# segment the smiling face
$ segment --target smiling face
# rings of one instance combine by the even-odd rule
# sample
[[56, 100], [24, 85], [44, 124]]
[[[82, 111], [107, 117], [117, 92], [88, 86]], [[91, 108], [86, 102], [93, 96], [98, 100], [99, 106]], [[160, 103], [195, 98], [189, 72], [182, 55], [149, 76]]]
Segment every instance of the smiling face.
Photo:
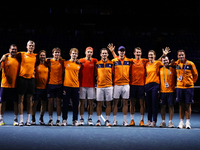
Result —
[[102, 60], [106, 60], [109, 55], [107, 50], [102, 50], [100, 55], [102, 59]]
[[15, 56], [17, 52], [17, 46], [10, 46], [9, 52], [11, 56]]
[[53, 58], [58, 59], [59, 59], [61, 55], [61, 51], [59, 50], [54, 50], [52, 54], [53, 56]]
[[35, 48], [35, 44], [33, 43], [28, 43], [27, 45], [27, 49], [29, 53], [33, 53]]
[[161, 59], [163, 64], [165, 65], [163, 66], [167, 67], [169, 64], [169, 58], [166, 56]]
[[74, 51], [71, 51], [70, 55], [72, 60], [73, 60], [77, 59], [78, 55], [78, 52], [73, 50]]
[[185, 59], [185, 53], [183, 52], [178, 52], [178, 56], [177, 56], [180, 61], [183, 62]]
[[41, 61], [45, 61], [46, 57], [46, 53], [45, 52], [41, 52], [39, 55], [40, 62]]
[[91, 58], [93, 54], [93, 50], [90, 50], [90, 49], [86, 51], [85, 54], [87, 58]]
[[149, 51], [148, 53], [148, 57], [149, 61], [154, 61], [156, 56], [154, 52], [153, 51]]
[[126, 52], [127, 51], [121, 50], [118, 51], [119, 57], [124, 57]]
[[140, 49], [135, 49], [134, 54], [136, 59], [137, 58], [141, 58], [142, 52]]

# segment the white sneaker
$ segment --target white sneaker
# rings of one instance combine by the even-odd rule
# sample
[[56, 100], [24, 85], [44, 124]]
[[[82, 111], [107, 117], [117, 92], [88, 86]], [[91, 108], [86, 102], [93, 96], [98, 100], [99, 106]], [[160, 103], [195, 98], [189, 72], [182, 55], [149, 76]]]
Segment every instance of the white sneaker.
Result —
[[156, 127], [156, 122], [154, 121], [152, 121], [150, 127]]
[[73, 120], [72, 126], [79, 126], [79, 123], [76, 119], [74, 122]]
[[81, 117], [79, 125], [80, 124], [82, 127], [84, 124], [84, 119], [82, 118]]
[[61, 126], [67, 126], [67, 120], [63, 120]]
[[169, 122], [168, 125], [169, 128], [174, 128], [175, 127], [173, 123], [174, 122]]
[[97, 120], [96, 125], [97, 126], [101, 126], [101, 120]]
[[117, 120], [114, 120], [113, 122], [113, 126], [117, 126], [118, 124]]
[[160, 127], [166, 127], [166, 122], [164, 122], [162, 121], [159, 126]]
[[19, 124], [17, 119], [14, 119], [13, 125], [16, 126], [20, 125]]
[[109, 120], [106, 120], [105, 123], [106, 126], [109, 127], [111, 126], [111, 124]]
[[186, 122], [186, 129], [191, 129], [190, 122]]
[[5, 123], [3, 119], [0, 119], [0, 126], [5, 125]]
[[177, 128], [181, 129], [185, 127], [184, 124], [185, 123], [181, 121], [177, 127]]
[[92, 119], [88, 119], [87, 125], [92, 126], [94, 125]]
[[151, 121], [149, 119], [147, 123], [145, 126], [150, 127], [151, 123]]
[[51, 118], [48, 123], [48, 126], [53, 126], [53, 120]]
[[126, 121], [125, 122], [124, 120], [122, 125], [124, 126], [128, 126], [130, 124]]

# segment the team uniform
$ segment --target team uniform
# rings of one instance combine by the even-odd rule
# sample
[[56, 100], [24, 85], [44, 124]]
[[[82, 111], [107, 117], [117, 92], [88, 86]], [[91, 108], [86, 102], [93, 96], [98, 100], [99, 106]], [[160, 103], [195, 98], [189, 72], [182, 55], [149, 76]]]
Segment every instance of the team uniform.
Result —
[[[8, 56], [6, 60], [1, 63], [2, 73], [1, 87], [0, 94], [0, 103], [2, 102], [6, 102], [7, 100], [11, 98], [13, 101], [14, 102], [18, 102], [18, 98], [16, 86], [16, 82], [19, 71], [19, 63], [17, 59], [12, 57]], [[15, 126], [15, 122], [19, 122], [17, 120], [17, 118], [15, 118], [13, 126], [14, 124]], [[4, 125], [4, 121], [2, 119], [2, 123], [1, 121], [0, 125]]]
[[[47, 101], [47, 90], [46, 90], [48, 82], [49, 76], [49, 67], [47, 63], [46, 62], [43, 64], [40, 63], [36, 65], [36, 71], [35, 69], [36, 74], [35, 77], [36, 87], [35, 94], [33, 100], [38, 102], [39, 98], [43, 101]], [[43, 117], [41, 115], [39, 122], [42, 125], [44, 125]], [[35, 124], [35, 119], [34, 121], [32, 117], [32, 124]]]
[[[131, 76], [130, 81], [130, 98], [133, 99], [144, 99], [145, 95], [145, 87], [144, 89], [145, 81], [145, 71], [146, 73], [145, 68], [146, 64], [148, 61], [148, 59], [144, 59], [142, 58], [138, 60], [136, 59], [132, 59], [130, 71]], [[131, 119], [132, 117], [130, 125], [135, 125], [135, 123], [133, 119], [133, 114], [131, 114]], [[141, 119], [140, 124], [142, 126], [144, 125], [143, 120], [143, 115], [141, 115]]]
[[97, 62], [97, 59], [93, 58], [91, 58], [91, 61], [87, 60], [84, 58], [83, 58], [79, 60], [81, 62], [82, 66], [80, 72], [80, 99], [93, 99], [97, 98], [95, 96], [95, 66]]
[[198, 73], [196, 67], [194, 63], [190, 61], [185, 59], [184, 63], [181, 63], [179, 60], [175, 62], [176, 66], [177, 83], [177, 87], [176, 92], [177, 102], [193, 103], [194, 89], [194, 84], [197, 80], [198, 76]]
[[132, 59], [131, 67], [130, 72], [131, 76], [130, 83], [130, 98], [140, 98], [138, 99], [144, 98], [145, 94], [144, 96], [145, 90], [144, 92], [145, 78], [145, 66], [148, 61], [148, 59], [139, 59], [141, 60]]
[[175, 89], [175, 68], [171, 67], [167, 68], [164, 67], [160, 68], [160, 95], [161, 105], [166, 105], [166, 104], [170, 105], [174, 105], [174, 98], [173, 94]]
[[130, 80], [129, 78], [129, 74], [131, 63], [131, 59], [125, 57], [123, 60], [121, 60], [117, 57], [118, 58], [114, 58], [112, 61], [114, 65], [113, 71], [114, 75], [114, 99], [119, 99], [121, 94], [123, 99], [129, 99], [130, 86], [129, 84]]
[[[147, 125], [149, 126], [152, 121], [157, 122], [158, 104], [158, 97], [160, 89], [160, 85], [159, 70], [162, 65], [163, 67], [163, 64], [159, 61], [154, 61], [153, 63], [147, 62], [146, 65], [146, 74], [145, 89], [146, 97], [148, 112], [148, 121]], [[152, 119], [153, 117], [153, 121]], [[155, 127], [155, 124], [154, 125]]]
[[62, 77], [63, 73], [64, 59], [58, 60], [59, 61], [54, 60], [54, 58], [50, 59], [48, 59], [47, 62], [50, 67], [49, 81], [47, 87], [47, 97], [50, 98], [56, 98], [54, 97], [62, 98], [63, 86], [63, 82]]
[[79, 94], [79, 71], [81, 67], [81, 64], [77, 64], [76, 62], [72, 62], [70, 59], [69, 61], [65, 61], [64, 64], [65, 73], [63, 87], [63, 109], [62, 113], [63, 119], [63, 124], [61, 125], [65, 125], [67, 124], [68, 112], [68, 107], [71, 97], [73, 104], [73, 125], [78, 125], [78, 112]]
[[31, 54], [27, 52], [21, 52], [17, 53], [17, 59], [18, 57], [21, 61], [19, 76], [18, 87], [18, 94], [23, 95], [26, 93], [29, 94], [34, 94], [35, 92], [35, 77], [34, 73], [35, 69], [36, 57], [37, 54], [31, 53], [33, 54]]
[[[96, 100], [99, 101], [112, 101], [113, 99], [113, 92], [112, 79], [113, 63], [112, 61], [108, 60], [105, 62], [104, 63], [101, 59], [100, 61], [98, 61], [96, 65], [97, 69], [97, 78], [98, 76], [97, 85], [97, 89]], [[109, 120], [107, 119], [105, 123], [107, 125], [105, 126], [110, 126]], [[101, 125], [101, 122], [99, 118], [96, 125]]]
[[[173, 67], [169, 66], [169, 68], [165, 68], [165, 67], [160, 68], [160, 104], [163, 105], [173, 106], [174, 104], [174, 99], [175, 83], [175, 67]], [[160, 123], [159, 127], [166, 127], [166, 124], [164, 120]], [[173, 122], [172, 124], [172, 120], [169, 120], [168, 128], [169, 127], [174, 127]]]

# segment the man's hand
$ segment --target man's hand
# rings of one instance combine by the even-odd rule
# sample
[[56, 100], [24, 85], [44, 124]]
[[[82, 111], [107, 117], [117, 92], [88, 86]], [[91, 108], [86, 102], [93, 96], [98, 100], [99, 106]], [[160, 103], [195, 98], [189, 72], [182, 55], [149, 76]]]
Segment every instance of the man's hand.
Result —
[[113, 43], [109, 43], [107, 47], [112, 53], [115, 49], [115, 46], [113, 46]]
[[9, 54], [9, 53], [5, 54], [4, 54], [1, 59], [0, 62], [1, 63], [3, 61], [5, 61]]
[[166, 49], [162, 49], [163, 53], [164, 56], [170, 53], [171, 52], [169, 47], [164, 48]]

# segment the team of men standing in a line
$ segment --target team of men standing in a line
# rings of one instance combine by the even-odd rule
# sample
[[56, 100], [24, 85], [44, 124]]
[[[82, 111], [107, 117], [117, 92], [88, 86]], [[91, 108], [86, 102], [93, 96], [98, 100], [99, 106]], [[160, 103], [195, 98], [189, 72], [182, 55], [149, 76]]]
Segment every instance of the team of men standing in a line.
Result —
[[[101, 117], [103, 101], [106, 101], [106, 117], [105, 126], [111, 126], [109, 119], [112, 107], [113, 109], [113, 126], [118, 125], [117, 118], [118, 104], [121, 95], [123, 103], [123, 126], [135, 125], [134, 117], [136, 100], [139, 98], [141, 118], [139, 125], [144, 126], [145, 98], [147, 103], [148, 119], [146, 126], [156, 127], [158, 109], [158, 103], [160, 100], [161, 106], [161, 113], [162, 121], [158, 127], [166, 127], [165, 116], [166, 105], [169, 105], [169, 120], [168, 127], [174, 127], [172, 120], [174, 112], [174, 101], [175, 81], [177, 86], [176, 93], [176, 101], [179, 102], [179, 108], [180, 122], [177, 128], [185, 128], [190, 129], [191, 104], [193, 103], [194, 89], [194, 84], [198, 77], [198, 73], [194, 63], [186, 59], [184, 50], [177, 51], [178, 60], [170, 63], [167, 54], [171, 51], [167, 46], [163, 51], [163, 55], [156, 61], [156, 54], [154, 50], [148, 51], [148, 59], [141, 58], [142, 54], [142, 49], [137, 46], [134, 50], [135, 59], [130, 59], [125, 56], [126, 50], [124, 46], [118, 47], [118, 56], [114, 53], [115, 47], [110, 43], [107, 48], [102, 48], [100, 51], [101, 61], [91, 57], [93, 56], [93, 47], [87, 47], [85, 51], [86, 58], [77, 59], [79, 52], [77, 48], [72, 48], [69, 53], [71, 58], [65, 61], [61, 56], [61, 50], [57, 47], [52, 50], [53, 59], [46, 59], [46, 50], [42, 50], [37, 54], [33, 53], [35, 48], [35, 44], [32, 40], [27, 42], [27, 52], [17, 52], [17, 47], [14, 43], [10, 46], [8, 54], [3, 55], [0, 61], [0, 69], [2, 69], [2, 77], [0, 95], [0, 125], [5, 125], [3, 117], [7, 100], [12, 99], [14, 103], [14, 125], [24, 126], [23, 115], [23, 105], [24, 97], [26, 94], [27, 106], [27, 119], [25, 125], [29, 126], [36, 124], [35, 114], [39, 99], [41, 99], [41, 109], [39, 123], [45, 125], [43, 118], [46, 108], [46, 104], [48, 100], [48, 106], [49, 120], [48, 125], [53, 126], [53, 110], [54, 98], [56, 98], [57, 119], [56, 126], [67, 126], [68, 106], [71, 98], [73, 105], [73, 126], [84, 125], [84, 108], [86, 98], [88, 103], [88, 116], [87, 125], [93, 125], [92, 117], [93, 113], [93, 102], [96, 98], [97, 104], [97, 118], [96, 126], [101, 126]], [[131, 120], [130, 125], [127, 121], [128, 103], [130, 97], [130, 108]], [[109, 51], [110, 50], [114, 58], [112, 61], [108, 59]], [[97, 88], [95, 91], [95, 77], [97, 80]], [[63, 108], [61, 108], [61, 99], [63, 99]], [[78, 111], [80, 115], [80, 122], [78, 122]], [[184, 124], [184, 115], [186, 115], [186, 124]], [[60, 122], [62, 111], [62, 123]], [[19, 114], [19, 124], [18, 121], [18, 112]], [[32, 112], [32, 121], [30, 119]], [[113, 102], [111, 108], [111, 100]]]

